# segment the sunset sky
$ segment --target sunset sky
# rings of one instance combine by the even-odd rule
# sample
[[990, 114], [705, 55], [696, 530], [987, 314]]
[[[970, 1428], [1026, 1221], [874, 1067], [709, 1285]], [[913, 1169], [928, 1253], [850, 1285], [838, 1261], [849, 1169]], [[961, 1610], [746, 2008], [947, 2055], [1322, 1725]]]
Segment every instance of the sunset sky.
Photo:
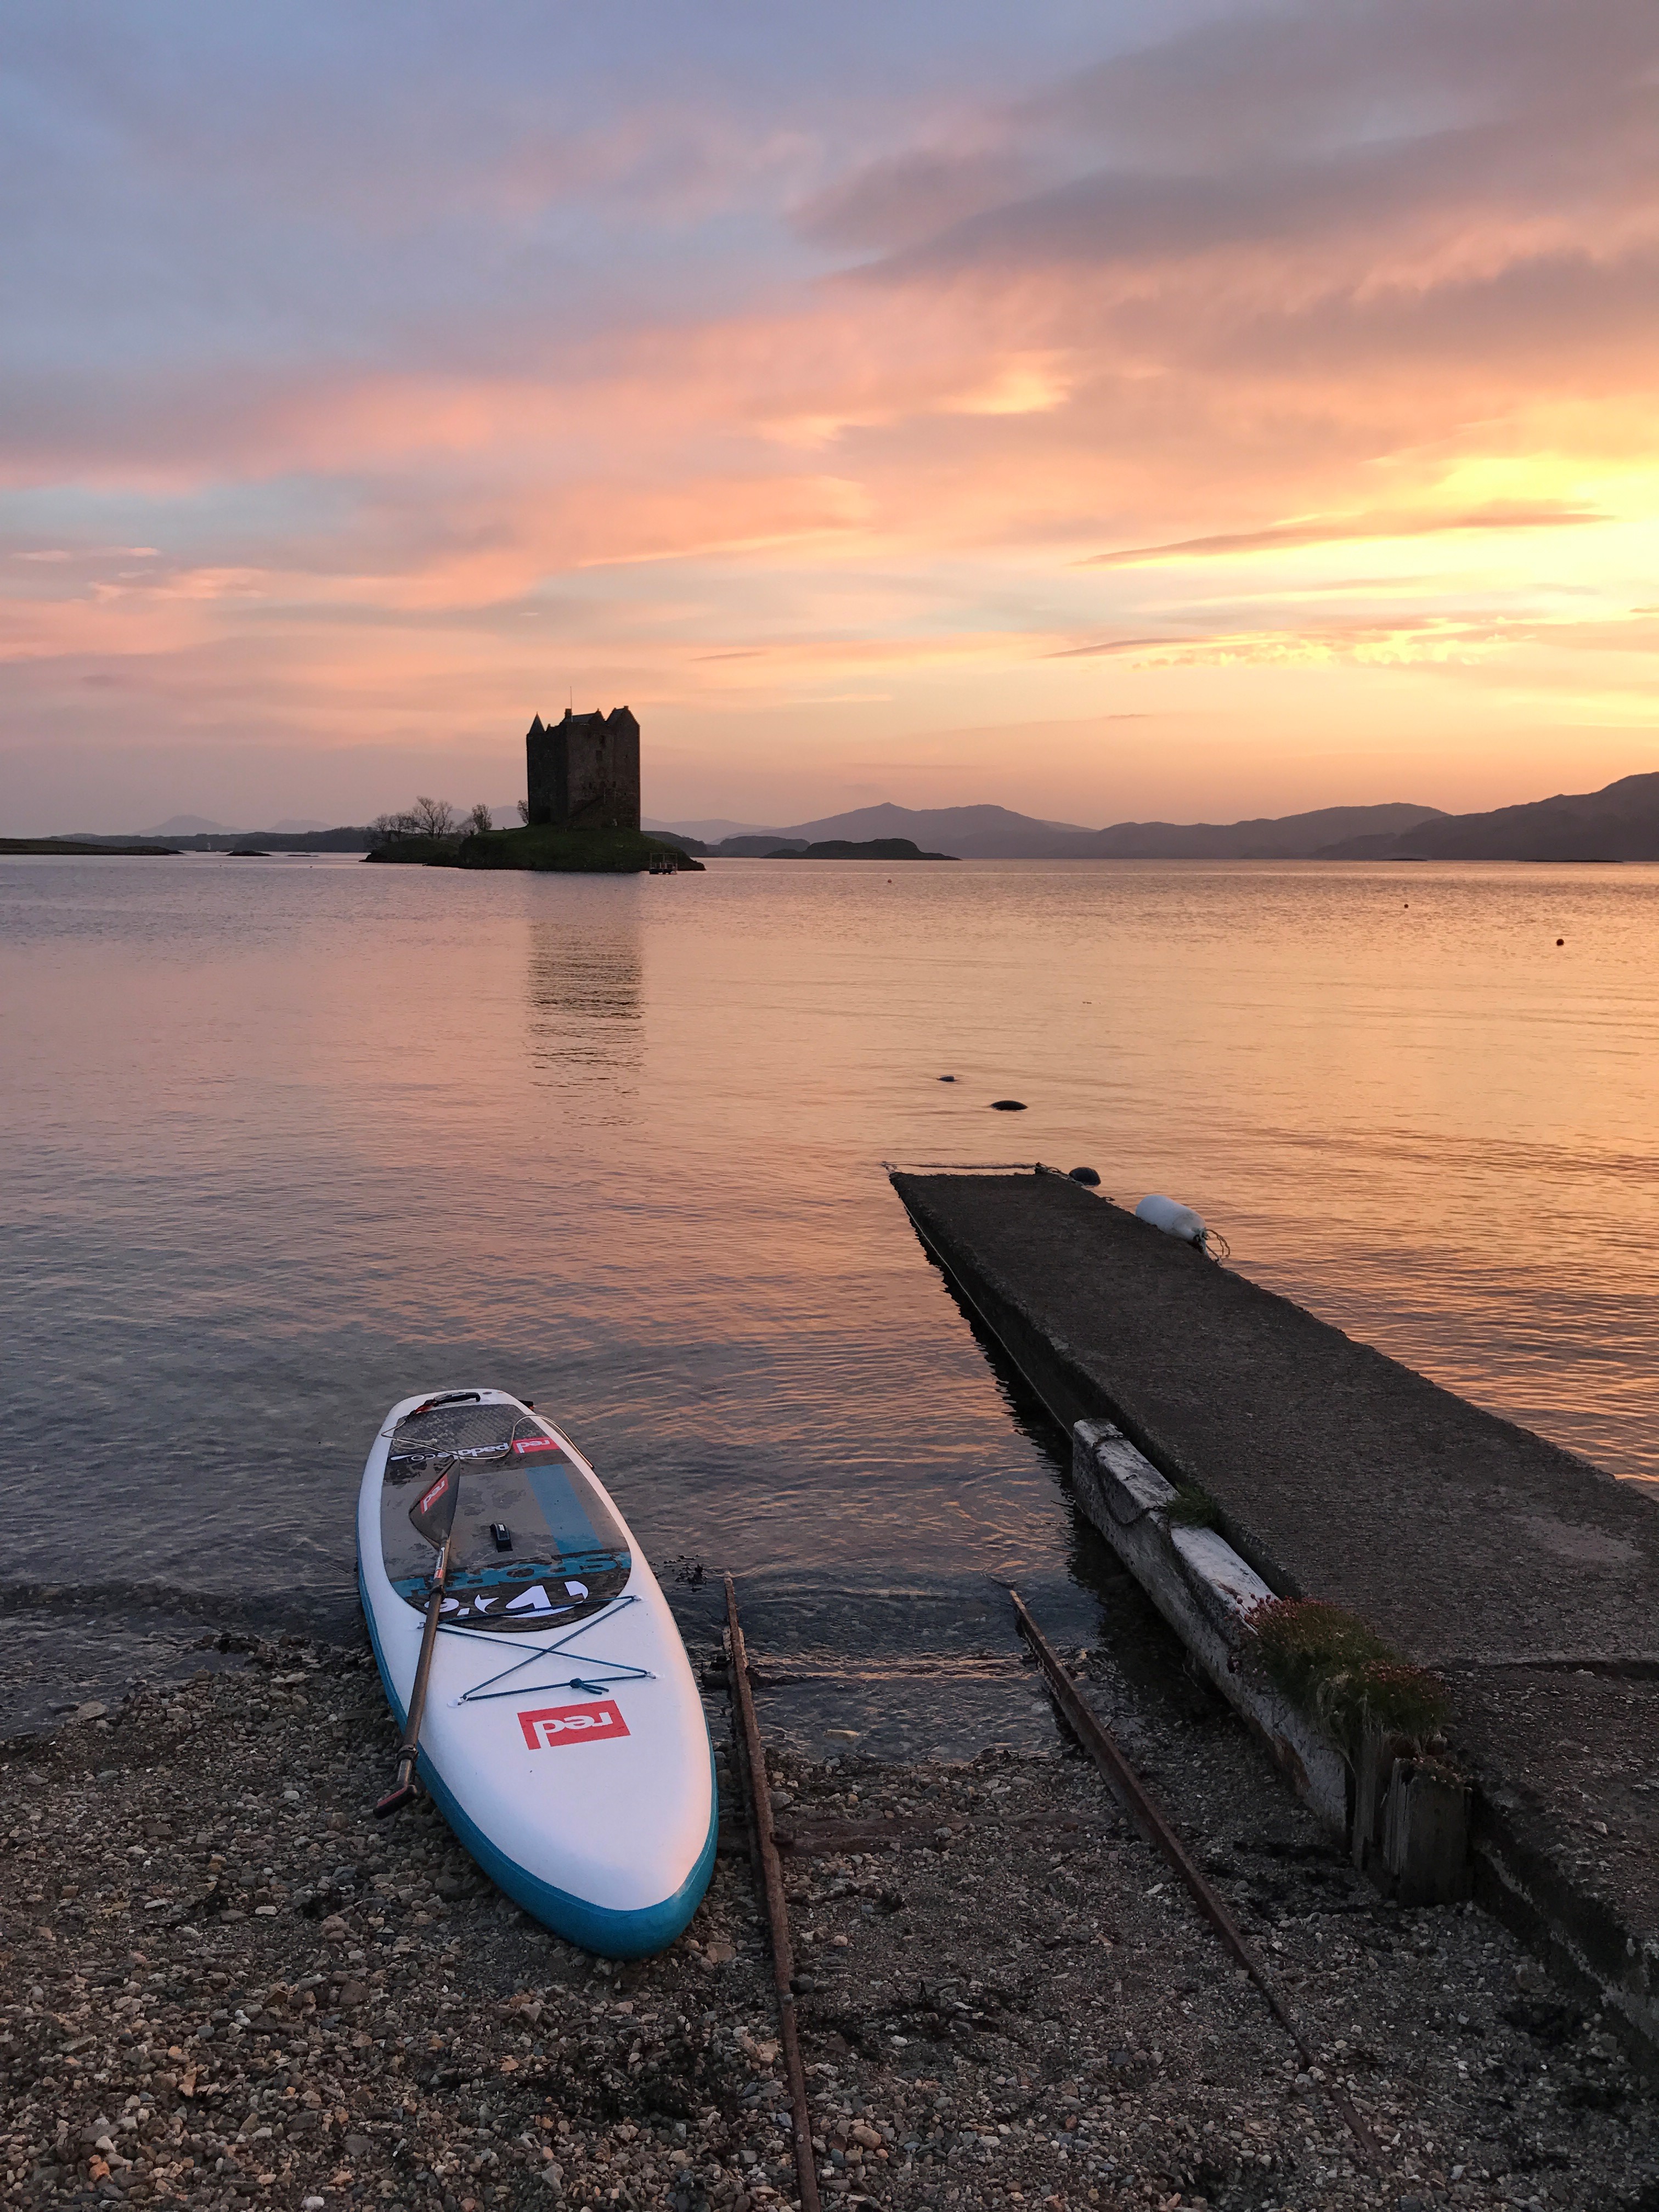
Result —
[[783, 823], [885, 798], [919, 806], [990, 800], [1056, 819], [1212, 818], [1395, 798], [1464, 809], [1581, 788], [1659, 763], [1659, 9], [1635, 0], [1325, 0], [1304, 9], [1065, 0], [1007, 4], [518, 4], [82, 5], [9, 9], [0, 85], [0, 830], [135, 830], [183, 811], [251, 826], [287, 817], [358, 821], [427, 789], [465, 804], [517, 795], [530, 714], [629, 702], [642, 721], [648, 811]]

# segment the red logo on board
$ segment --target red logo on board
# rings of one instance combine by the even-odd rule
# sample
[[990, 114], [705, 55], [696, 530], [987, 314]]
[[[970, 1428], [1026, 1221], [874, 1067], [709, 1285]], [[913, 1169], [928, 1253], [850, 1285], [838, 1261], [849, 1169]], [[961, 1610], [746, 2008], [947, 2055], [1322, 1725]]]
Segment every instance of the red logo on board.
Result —
[[556, 1452], [561, 1449], [556, 1440], [544, 1436], [532, 1436], [514, 1440], [513, 1449], [515, 1454], [521, 1455], [544, 1451]]
[[554, 1748], [573, 1744], [629, 1735], [630, 1732], [615, 1701], [607, 1699], [593, 1703], [520, 1711], [517, 1715], [528, 1749]]

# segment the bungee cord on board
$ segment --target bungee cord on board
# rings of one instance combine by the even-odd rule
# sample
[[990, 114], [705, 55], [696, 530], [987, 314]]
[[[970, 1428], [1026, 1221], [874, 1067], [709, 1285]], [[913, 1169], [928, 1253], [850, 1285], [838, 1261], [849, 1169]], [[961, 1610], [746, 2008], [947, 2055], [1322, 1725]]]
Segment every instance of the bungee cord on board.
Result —
[[[556, 1681], [529, 1684], [516, 1682], [507, 1690], [495, 1687], [533, 1666], [549, 1662], [566, 1651], [580, 1638], [639, 1601], [635, 1595], [623, 1595], [599, 1613], [575, 1625], [553, 1644], [538, 1647], [512, 1665], [450, 1699], [452, 1706], [568, 1686], [598, 1695], [611, 1682], [656, 1680], [652, 1671], [599, 1655], [570, 1654], [579, 1659], [592, 1658], [592, 1671]], [[499, 1638], [494, 1632], [442, 1623], [438, 1633], [487, 1641], [499, 1647]]]

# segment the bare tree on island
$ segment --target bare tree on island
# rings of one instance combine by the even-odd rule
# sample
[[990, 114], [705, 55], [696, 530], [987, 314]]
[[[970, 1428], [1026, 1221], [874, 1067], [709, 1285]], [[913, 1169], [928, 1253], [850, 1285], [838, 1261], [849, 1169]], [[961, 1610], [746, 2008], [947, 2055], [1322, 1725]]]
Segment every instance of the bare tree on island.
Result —
[[490, 831], [493, 827], [493, 815], [489, 805], [481, 802], [472, 806], [465, 827], [468, 834], [482, 834]]
[[[462, 826], [452, 802], [423, 795], [416, 798], [411, 809], [378, 816], [369, 830], [373, 846], [380, 847], [410, 839], [441, 839], [454, 836]], [[475, 808], [465, 827], [479, 828], [479, 815], [489, 816], [487, 808]], [[487, 818], [482, 826], [489, 826]]]
[[454, 834], [458, 826], [455, 809], [451, 802], [423, 795], [416, 796], [412, 811], [416, 836], [434, 839], [447, 837]]

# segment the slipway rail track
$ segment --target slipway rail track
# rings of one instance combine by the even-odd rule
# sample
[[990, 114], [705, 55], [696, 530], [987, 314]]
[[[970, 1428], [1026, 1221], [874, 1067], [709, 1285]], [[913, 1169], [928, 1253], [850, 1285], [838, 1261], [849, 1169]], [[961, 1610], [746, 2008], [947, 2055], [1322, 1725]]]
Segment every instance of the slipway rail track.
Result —
[[[1035, 1656], [1048, 1691], [1065, 1722], [1107, 1780], [1143, 1840], [1161, 1852], [1185, 1885], [1202, 1914], [1261, 1994], [1272, 2013], [1290, 2038], [1304, 2065], [1310, 2069], [1317, 2063], [1316, 2052], [1256, 1951], [1241, 1930], [1223, 1899], [1197, 1867], [1182, 1842], [1108, 1730], [1076, 1689], [1058, 1654], [1038, 1628], [1017, 1590], [1009, 1589], [1019, 1629]], [[1368, 2169], [1376, 2170], [1377, 2142], [1346, 2093], [1327, 2087], [1326, 2093], [1353, 2137], [1358, 2155]]]
[[[799, 2029], [793, 1944], [779, 1850], [811, 1847], [810, 1840], [775, 1830], [765, 1753], [754, 1701], [753, 1680], [732, 1577], [724, 1577], [727, 1626], [725, 1638], [737, 1763], [744, 1794], [750, 1846], [766, 1919], [791, 2112], [798, 2197], [804, 2212], [820, 2212], [820, 2198]], [[1259, 1991], [1307, 2069], [1315, 2069], [1318, 2056], [1263, 1961], [1110, 1733], [1076, 1689], [1060, 1656], [1033, 1619], [1017, 1589], [1008, 1588], [1018, 1626], [1033, 1656], [1062, 1723], [1092, 1760], [1139, 1836], [1165, 1858], [1231, 1954]], [[1381, 2165], [1378, 2141], [1346, 2092], [1326, 2083], [1323, 2093], [1347, 2129], [1359, 2163], [1374, 2174]], [[842, 1842], [859, 1840], [859, 1832], [848, 1824], [836, 1824]], [[894, 1828], [888, 1823], [879, 1833], [890, 1841]]]
[[792, 2136], [799, 2198], [804, 2212], [820, 2212], [820, 2201], [795, 2003], [793, 1959], [787, 1908], [772, 1820], [770, 1796], [764, 1753], [749, 1675], [745, 1646], [732, 1577], [725, 1577], [730, 1677], [740, 1767], [748, 1810], [751, 1845], [766, 1912], [783, 2055], [792, 2113]]

